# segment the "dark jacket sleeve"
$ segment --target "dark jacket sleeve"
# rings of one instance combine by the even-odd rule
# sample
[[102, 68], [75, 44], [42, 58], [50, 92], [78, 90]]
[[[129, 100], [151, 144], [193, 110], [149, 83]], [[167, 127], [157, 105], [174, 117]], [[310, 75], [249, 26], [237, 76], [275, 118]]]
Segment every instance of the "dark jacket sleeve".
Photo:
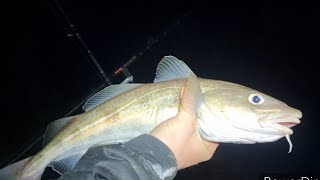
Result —
[[176, 160], [170, 149], [163, 143], [155, 137], [148, 135], [142, 135], [131, 140], [124, 144], [118, 144], [94, 147], [90, 148], [78, 162], [73, 170], [66, 173], [58, 179], [60, 180], [133, 180], [171, 180], [175, 177], [177, 170]]

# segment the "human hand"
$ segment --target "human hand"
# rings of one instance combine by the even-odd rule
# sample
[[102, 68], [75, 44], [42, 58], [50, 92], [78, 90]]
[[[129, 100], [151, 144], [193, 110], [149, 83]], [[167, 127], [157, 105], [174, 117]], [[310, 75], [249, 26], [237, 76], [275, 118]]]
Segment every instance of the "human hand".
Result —
[[201, 90], [196, 76], [192, 73], [184, 83], [180, 93], [180, 101], [179, 110], [177, 115], [163, 122], [150, 132], [150, 136], [151, 135], [157, 138], [167, 145], [171, 150], [175, 156], [177, 163], [178, 169], [182, 169], [208, 160], [212, 157], [215, 151], [218, 146], [218, 143], [210, 142], [203, 139], [200, 135], [198, 131], [197, 116], [197, 111], [203, 101]]

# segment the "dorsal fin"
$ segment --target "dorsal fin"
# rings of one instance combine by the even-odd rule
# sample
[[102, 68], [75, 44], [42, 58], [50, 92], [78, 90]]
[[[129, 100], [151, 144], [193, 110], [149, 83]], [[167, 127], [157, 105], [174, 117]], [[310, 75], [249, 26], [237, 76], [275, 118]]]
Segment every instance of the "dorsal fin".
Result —
[[44, 135], [43, 141], [43, 145], [44, 145], [48, 144], [59, 131], [72, 119], [73, 119], [74, 116], [69, 116], [71, 117], [67, 117], [56, 120], [52, 122], [48, 125]]
[[156, 76], [154, 80], [155, 83], [165, 81], [179, 79], [183, 79], [188, 77], [190, 73], [193, 73], [191, 69], [182, 61], [173, 56], [169, 55], [171, 56], [165, 56], [159, 63], [156, 70]]
[[124, 92], [128, 91], [137, 87], [141, 86], [143, 84], [120, 84], [116, 85], [112, 85], [105, 88], [98, 92], [94, 95], [88, 99], [82, 107], [82, 109], [86, 112], [96, 107], [106, 101]]

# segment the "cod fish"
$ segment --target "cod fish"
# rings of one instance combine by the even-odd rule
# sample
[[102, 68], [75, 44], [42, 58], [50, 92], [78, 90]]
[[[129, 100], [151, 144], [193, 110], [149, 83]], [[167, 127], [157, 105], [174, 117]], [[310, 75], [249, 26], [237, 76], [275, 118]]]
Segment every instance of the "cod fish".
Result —
[[[44, 148], [36, 154], [6, 167], [0, 170], [0, 179], [20, 179], [24, 180], [35, 179], [40, 179], [46, 167], [49, 166], [61, 174], [73, 168], [80, 158], [90, 147], [118, 143], [123, 143], [142, 134], [148, 133], [159, 124], [167, 119], [177, 115], [180, 98], [180, 91], [187, 82], [200, 88], [202, 93], [194, 94], [199, 101], [198, 106], [198, 131], [204, 139], [215, 142], [245, 144], [273, 142], [285, 136], [290, 146], [289, 153], [292, 149], [292, 144], [289, 137], [293, 134], [292, 126], [300, 123], [301, 112], [274, 98], [256, 90], [237, 84], [225, 81], [197, 78], [189, 67], [182, 61], [172, 56], [165, 56], [160, 62], [157, 67], [154, 83], [142, 84], [126, 84], [112, 85], [102, 90], [90, 98], [83, 106], [84, 113], [57, 120], [48, 125], [44, 138]], [[195, 78], [187, 78], [193, 76]]]

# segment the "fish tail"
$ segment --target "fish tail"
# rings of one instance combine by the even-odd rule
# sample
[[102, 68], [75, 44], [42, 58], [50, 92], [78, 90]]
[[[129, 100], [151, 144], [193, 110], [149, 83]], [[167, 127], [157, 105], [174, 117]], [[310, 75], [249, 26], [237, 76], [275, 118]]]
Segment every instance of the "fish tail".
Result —
[[12, 164], [1, 169], [0, 170], [0, 180], [18, 180], [16, 179], [23, 180], [40, 180], [42, 176], [42, 172], [39, 174], [31, 176], [29, 176], [25, 178], [21, 178], [20, 176], [26, 164], [31, 157], [29, 157]]

